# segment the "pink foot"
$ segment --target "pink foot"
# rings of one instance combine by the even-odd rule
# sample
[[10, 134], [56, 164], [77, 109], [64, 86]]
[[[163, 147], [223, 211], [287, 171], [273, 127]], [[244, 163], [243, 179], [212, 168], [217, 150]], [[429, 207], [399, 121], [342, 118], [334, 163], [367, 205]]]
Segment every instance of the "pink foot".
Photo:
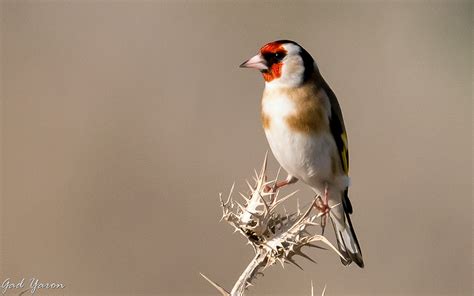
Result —
[[325, 227], [327, 222], [327, 218], [329, 214], [330, 208], [328, 202], [328, 195], [327, 185], [325, 188], [324, 196], [323, 198], [319, 197], [318, 197], [316, 201], [315, 206], [320, 212], [322, 214], [321, 219], [322, 235], [324, 235]]
[[290, 177], [284, 180], [278, 181], [271, 187], [267, 185], [265, 186], [264, 191], [265, 192], [275, 192], [279, 189], [290, 184], [292, 184], [298, 181], [298, 179], [290, 176]]

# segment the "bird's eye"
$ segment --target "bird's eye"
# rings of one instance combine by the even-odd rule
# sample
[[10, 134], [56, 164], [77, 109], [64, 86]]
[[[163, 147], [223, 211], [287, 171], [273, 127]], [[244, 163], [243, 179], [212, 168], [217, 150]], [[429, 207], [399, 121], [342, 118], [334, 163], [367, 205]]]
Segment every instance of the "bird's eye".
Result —
[[286, 54], [283, 52], [275, 52], [273, 53], [264, 53], [263, 55], [265, 59], [268, 63], [269, 64], [271, 64], [279, 62], [283, 60]]
[[281, 61], [285, 56], [285, 54], [280, 52], [276, 52], [275, 54], [274, 52], [274, 59], [278, 60], [276, 61]]

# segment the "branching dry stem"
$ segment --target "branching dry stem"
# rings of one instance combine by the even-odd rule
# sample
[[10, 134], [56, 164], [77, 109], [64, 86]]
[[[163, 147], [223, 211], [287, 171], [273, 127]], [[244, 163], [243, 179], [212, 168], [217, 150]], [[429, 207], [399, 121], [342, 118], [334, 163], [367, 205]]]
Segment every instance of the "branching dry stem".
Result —
[[325, 249], [313, 243], [321, 242], [342, 257], [338, 250], [322, 235], [316, 234], [309, 229], [316, 227], [321, 228], [321, 224], [317, 222], [323, 214], [318, 211], [316, 205], [320, 198], [319, 196], [314, 197], [310, 205], [302, 212], [298, 203], [297, 212], [289, 214], [280, 210], [284, 201], [295, 195], [295, 192], [280, 198], [278, 189], [267, 192], [269, 188], [275, 188], [276, 180], [266, 182], [266, 174], [267, 156], [266, 156], [260, 173], [256, 173], [254, 187], [248, 183], [251, 192], [247, 195], [240, 193], [243, 200], [242, 204], [231, 198], [234, 188], [233, 184], [226, 202], [220, 197], [223, 214], [221, 219], [228, 222], [235, 230], [243, 235], [255, 251], [255, 256], [236, 282], [230, 293], [226, 290], [202, 274], [201, 275], [215, 287], [224, 296], [241, 296], [252, 283], [258, 273], [262, 273], [268, 267], [279, 261], [282, 265], [289, 263], [301, 268], [295, 261], [295, 256], [300, 256], [314, 262], [316, 262], [303, 252], [302, 248], [306, 246]]

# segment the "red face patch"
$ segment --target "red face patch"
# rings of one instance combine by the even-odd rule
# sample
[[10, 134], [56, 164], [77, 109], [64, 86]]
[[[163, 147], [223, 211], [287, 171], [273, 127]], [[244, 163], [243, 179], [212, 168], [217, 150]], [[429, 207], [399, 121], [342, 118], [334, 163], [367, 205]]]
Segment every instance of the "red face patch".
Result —
[[262, 54], [267, 53], [275, 53], [279, 51], [279, 50], [284, 51], [286, 52], [287, 51], [283, 48], [281, 43], [277, 42], [272, 42], [263, 46], [260, 50], [260, 51]]
[[283, 47], [281, 43], [277, 42], [272, 42], [263, 46], [260, 50], [261, 55], [265, 58], [268, 64], [269, 68], [266, 72], [262, 72], [264, 80], [268, 82], [281, 77], [281, 73], [283, 62], [277, 56], [283, 57], [288, 53]]
[[263, 77], [265, 81], [269, 82], [280, 77], [281, 77], [281, 69], [283, 65], [282, 61], [278, 63], [276, 63], [270, 66], [269, 70], [267, 72], [263, 72]]

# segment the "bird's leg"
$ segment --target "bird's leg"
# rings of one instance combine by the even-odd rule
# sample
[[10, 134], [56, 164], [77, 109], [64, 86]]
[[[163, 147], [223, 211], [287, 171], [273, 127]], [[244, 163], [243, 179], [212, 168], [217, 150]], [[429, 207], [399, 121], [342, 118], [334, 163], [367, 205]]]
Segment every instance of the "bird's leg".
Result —
[[329, 214], [330, 208], [328, 202], [328, 196], [329, 196], [327, 183], [326, 185], [324, 193], [324, 197], [322, 198], [318, 195], [315, 205], [315, 207], [320, 211], [321, 215], [321, 219], [322, 235], [324, 235], [325, 228], [327, 221], [327, 217]]
[[279, 189], [287, 185], [289, 185], [297, 182], [298, 180], [296, 177], [289, 175], [288, 176], [285, 180], [282, 180], [275, 182], [275, 184], [271, 187], [267, 185], [264, 190], [266, 191], [264, 192], [275, 192]]

